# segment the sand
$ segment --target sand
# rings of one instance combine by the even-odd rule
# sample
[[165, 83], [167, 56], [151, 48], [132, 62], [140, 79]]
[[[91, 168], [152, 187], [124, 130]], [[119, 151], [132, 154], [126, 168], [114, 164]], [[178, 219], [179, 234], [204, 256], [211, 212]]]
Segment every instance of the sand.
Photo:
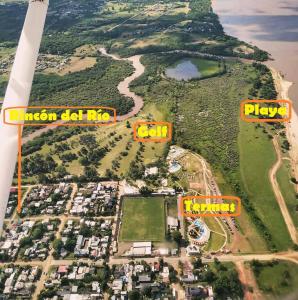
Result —
[[[292, 112], [292, 116], [291, 121], [286, 124], [287, 137], [291, 146], [289, 153], [291, 160], [291, 165], [294, 177], [298, 179], [298, 117], [297, 113], [293, 108]], [[289, 100], [292, 102], [289, 96], [289, 90], [293, 83], [288, 81], [284, 79], [280, 72], [273, 68], [270, 68], [275, 82], [276, 89], [279, 95], [279, 99]], [[296, 187], [296, 191], [298, 192], [298, 187]]]

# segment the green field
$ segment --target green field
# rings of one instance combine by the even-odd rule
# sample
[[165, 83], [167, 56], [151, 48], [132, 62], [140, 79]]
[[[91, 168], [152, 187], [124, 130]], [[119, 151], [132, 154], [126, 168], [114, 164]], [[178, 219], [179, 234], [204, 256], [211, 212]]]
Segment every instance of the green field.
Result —
[[295, 263], [285, 262], [270, 262], [266, 263], [259, 263], [259, 267], [253, 267], [253, 268], [257, 283], [261, 291], [264, 293], [265, 299], [297, 299], [298, 281], [298, 267]]
[[198, 58], [194, 58], [190, 60], [198, 67], [199, 71], [202, 75], [203, 78], [218, 74], [218, 73], [222, 71], [222, 67], [220, 63], [217, 61], [210, 60]]
[[263, 133], [262, 129], [255, 129], [255, 125], [247, 123], [241, 122], [240, 127], [239, 145], [240, 153], [240, 163], [241, 175], [243, 183], [250, 200], [256, 209], [257, 213], [272, 235], [272, 241], [278, 250], [284, 250], [288, 248], [292, 245], [284, 220], [272, 189], [268, 174], [270, 169], [276, 161], [276, 156], [272, 142], [267, 135]]
[[121, 230], [120, 235], [120, 241], [124, 242], [135, 241], [164, 241], [165, 237], [165, 217], [164, 198], [160, 197], [150, 197], [146, 198], [140, 197], [134, 198], [124, 198], [123, 203], [123, 214]]
[[298, 214], [296, 211], [296, 206], [298, 203], [298, 199], [296, 199], [296, 194], [295, 190], [294, 185], [290, 180], [290, 165], [288, 161], [283, 161], [283, 163], [280, 169], [278, 170], [277, 175], [277, 180], [288, 208], [289, 212], [296, 227], [297, 229], [298, 227]]

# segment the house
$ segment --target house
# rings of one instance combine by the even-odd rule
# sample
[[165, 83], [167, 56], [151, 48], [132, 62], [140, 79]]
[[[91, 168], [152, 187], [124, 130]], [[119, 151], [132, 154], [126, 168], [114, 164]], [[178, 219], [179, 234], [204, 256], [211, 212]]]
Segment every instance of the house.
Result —
[[196, 299], [200, 298], [204, 299], [208, 297], [208, 289], [200, 286], [196, 287], [193, 287], [187, 286], [185, 290], [185, 296], [187, 300], [190, 300], [196, 298]]
[[68, 273], [68, 266], [62, 265], [61, 264], [58, 268], [57, 273], [61, 275], [64, 275]]
[[179, 225], [178, 219], [170, 216], [168, 216], [167, 219], [168, 230], [172, 231], [176, 231], [178, 229]]
[[138, 281], [141, 283], [147, 283], [151, 282], [151, 276], [149, 274], [145, 274], [143, 275], [139, 275], [138, 277]]
[[112, 284], [112, 287], [111, 287], [114, 292], [115, 293], [119, 293], [121, 292], [123, 287], [123, 283], [122, 279], [115, 279]]
[[180, 280], [184, 283], [193, 283], [197, 281], [198, 279], [196, 275], [195, 277], [195, 275], [191, 273], [191, 274], [184, 275], [180, 277]]
[[145, 173], [145, 177], [151, 176], [153, 175], [157, 175], [158, 173], [158, 169], [157, 167], [154, 167], [150, 168], [146, 168]]

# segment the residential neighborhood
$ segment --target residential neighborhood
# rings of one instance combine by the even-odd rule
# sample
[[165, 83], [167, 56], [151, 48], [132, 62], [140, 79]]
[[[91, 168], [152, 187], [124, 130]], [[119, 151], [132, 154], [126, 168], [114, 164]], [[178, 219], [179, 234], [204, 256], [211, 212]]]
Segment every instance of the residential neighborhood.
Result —
[[59, 219], [45, 219], [42, 221], [38, 221], [30, 220], [17, 222], [11, 225], [11, 229], [6, 229], [2, 234], [0, 245], [0, 258], [2, 262], [14, 261], [20, 259], [25, 261], [36, 260], [45, 260], [47, 257], [56, 232], [60, 223]]
[[72, 206], [70, 210], [70, 214], [77, 216], [111, 216], [115, 215], [116, 211], [117, 198], [116, 196], [118, 189], [118, 182], [104, 182], [102, 183], [90, 183], [79, 187], [73, 201]]
[[3, 299], [30, 299], [30, 298], [36, 287], [35, 285], [41, 274], [41, 270], [37, 267], [33, 267], [27, 266], [23, 267], [16, 265], [8, 265], [5, 267], [0, 267], [0, 294]]
[[41, 185], [32, 187], [27, 195], [24, 200], [24, 204], [22, 208], [21, 215], [23, 217], [27, 216], [46, 215], [62, 215], [65, 211], [67, 202], [70, 200], [72, 189], [73, 188], [71, 184], [61, 182], [59, 185]]
[[94, 260], [105, 259], [107, 258], [111, 251], [111, 243], [113, 231], [112, 226], [114, 220], [104, 219], [97, 219], [88, 218], [77, 220], [68, 219], [61, 233], [61, 239], [56, 240], [54, 245], [55, 251], [54, 256], [57, 258], [89, 258]]

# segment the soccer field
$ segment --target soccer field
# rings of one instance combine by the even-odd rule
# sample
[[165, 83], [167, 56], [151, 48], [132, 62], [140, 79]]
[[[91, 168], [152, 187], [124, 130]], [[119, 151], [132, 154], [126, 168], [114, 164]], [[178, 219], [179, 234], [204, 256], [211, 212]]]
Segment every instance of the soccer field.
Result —
[[138, 197], [134, 198], [124, 198], [123, 203], [123, 213], [122, 224], [120, 234], [120, 241], [128, 242], [133, 241], [163, 241], [165, 238], [165, 217], [164, 198], [160, 197]]

